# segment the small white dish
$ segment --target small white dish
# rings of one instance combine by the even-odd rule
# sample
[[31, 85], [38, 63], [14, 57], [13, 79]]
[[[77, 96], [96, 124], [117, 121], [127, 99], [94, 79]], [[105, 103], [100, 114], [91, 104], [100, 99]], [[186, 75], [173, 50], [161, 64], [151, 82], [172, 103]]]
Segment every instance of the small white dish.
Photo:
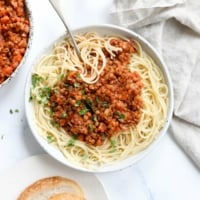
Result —
[[[31, 81], [32, 69], [29, 73], [26, 85], [25, 92], [25, 110], [29, 126], [35, 138], [39, 144], [43, 147], [46, 152], [58, 161], [62, 163], [67, 166], [71, 167], [75, 169], [87, 172], [108, 172], [122, 169], [131, 165], [135, 163], [145, 157], [154, 148], [164, 135], [166, 132], [170, 123], [172, 117], [173, 107], [173, 91], [172, 84], [169, 73], [167, 67], [153, 46], [142, 37], [136, 33], [130, 30], [120, 27], [113, 25], [97, 25], [89, 26], [81, 28], [74, 30], [74, 33], [86, 32], [90, 31], [94, 31], [100, 34], [111, 34], [120, 35], [128, 38], [132, 38], [135, 40], [137, 40], [146, 52], [158, 65], [164, 76], [166, 83], [168, 87], [168, 107], [166, 119], [163, 127], [157, 137], [147, 148], [140, 152], [124, 160], [115, 163], [110, 165], [103, 166], [97, 169], [87, 169], [83, 167], [77, 165], [67, 160], [61, 152], [41, 137], [37, 130], [36, 124], [34, 120], [32, 106], [29, 100], [30, 94]], [[55, 42], [62, 40], [66, 36], [62, 36], [41, 53], [40, 56], [44, 54], [49, 52]]]
[[83, 190], [88, 200], [109, 200], [103, 186], [100, 182], [95, 175], [89, 173], [85, 173], [74, 170], [66, 167], [57, 162], [46, 154], [40, 154], [42, 155], [33, 156], [26, 159], [18, 163], [10, 169], [4, 173], [0, 175], [0, 186], [1, 190], [0, 195], [0, 199], [12, 200], [17, 198], [23, 190], [34, 182], [40, 179], [53, 176], [61, 176], [73, 180], [79, 184]]

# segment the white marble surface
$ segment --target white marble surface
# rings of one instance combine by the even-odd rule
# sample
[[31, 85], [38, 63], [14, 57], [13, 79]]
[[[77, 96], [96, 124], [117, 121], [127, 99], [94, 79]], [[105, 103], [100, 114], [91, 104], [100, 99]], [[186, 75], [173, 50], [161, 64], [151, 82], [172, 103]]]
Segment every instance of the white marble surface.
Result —
[[[174, 141], [170, 134], [170, 129], [163, 138], [157, 147], [146, 157], [143, 160], [128, 168], [118, 172], [99, 174], [97, 176], [105, 187], [110, 200], [174, 200], [195, 200], [200, 199], [200, 171], [195, 167], [191, 161]], [[33, 10], [34, 24], [34, 34], [33, 45], [28, 59], [15, 78], [7, 85], [0, 89], [0, 174], [22, 160], [32, 155], [40, 154], [44, 152], [34, 139], [27, 124], [24, 111], [24, 87], [27, 73], [34, 59], [43, 48], [47, 46], [49, 42], [54, 40], [64, 32], [64, 27], [47, 0], [29, 0]], [[109, 11], [112, 0], [64, 0], [63, 6], [70, 23], [71, 28], [75, 28], [83, 25], [103, 23], [113, 23], [109, 15]], [[10, 109], [14, 110], [18, 108], [19, 112], [10, 113]]]

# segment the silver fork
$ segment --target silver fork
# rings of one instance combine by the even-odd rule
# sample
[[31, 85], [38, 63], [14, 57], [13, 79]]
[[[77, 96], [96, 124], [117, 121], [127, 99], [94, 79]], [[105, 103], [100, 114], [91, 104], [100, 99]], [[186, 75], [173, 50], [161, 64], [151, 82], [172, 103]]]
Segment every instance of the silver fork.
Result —
[[59, 0], [49, 0], [49, 1], [56, 12], [60, 18], [64, 25], [67, 30], [68, 33], [72, 41], [74, 48], [76, 52], [76, 53], [81, 61], [82, 61], [81, 54], [77, 44], [71, 31], [68, 24], [67, 23], [64, 16], [59, 3]]

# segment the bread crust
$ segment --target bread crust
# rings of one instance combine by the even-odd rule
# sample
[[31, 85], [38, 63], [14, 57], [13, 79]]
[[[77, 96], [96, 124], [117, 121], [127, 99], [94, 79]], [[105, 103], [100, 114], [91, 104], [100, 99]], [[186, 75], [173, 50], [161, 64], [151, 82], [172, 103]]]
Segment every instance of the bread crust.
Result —
[[50, 197], [49, 200], [83, 200], [85, 199], [81, 197], [73, 194], [67, 193], [60, 193], [62, 194], [57, 194], [55, 195]]
[[[44, 199], [48, 200], [54, 197], [55, 199], [52, 200], [58, 200], [59, 197], [64, 200], [81, 200], [85, 200], [85, 196], [83, 191], [79, 184], [73, 180], [64, 177], [56, 176], [51, 176], [53, 177], [48, 177], [40, 179], [36, 181], [24, 189], [21, 193], [17, 199], [18, 200], [35, 200], [39, 200], [40, 196], [44, 196], [40, 199]], [[68, 195], [68, 199], [67, 198]]]

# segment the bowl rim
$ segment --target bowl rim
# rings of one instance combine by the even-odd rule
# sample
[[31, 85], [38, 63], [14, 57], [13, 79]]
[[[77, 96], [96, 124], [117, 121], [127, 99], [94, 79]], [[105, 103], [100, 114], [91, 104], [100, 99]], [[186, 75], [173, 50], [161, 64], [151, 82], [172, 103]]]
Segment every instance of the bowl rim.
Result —
[[[29, 127], [30, 127], [31, 132], [36, 140], [39, 144], [45, 151], [48, 154], [56, 160], [61, 163], [68, 167], [84, 172], [99, 173], [111, 172], [121, 170], [130, 166], [131, 166], [141, 160], [149, 154], [157, 145], [160, 141], [162, 137], [166, 134], [167, 130], [172, 119], [174, 103], [174, 99], [173, 88], [171, 78], [167, 67], [162, 58], [159, 54], [157, 50], [143, 37], [137, 33], [132, 30], [117, 25], [109, 24], [97, 24], [93, 25], [89, 25], [80, 27], [73, 30], [74, 33], [86, 32], [90, 30], [97, 31], [98, 30], [104, 34], [108, 32], [119, 35], [120, 34], [131, 37], [139, 42], [141, 46], [145, 48], [145, 50], [157, 62], [159, 62], [159, 66], [164, 76], [166, 82], [168, 86], [168, 110], [165, 122], [163, 126], [156, 139], [146, 148], [140, 152], [123, 160], [107, 166], [103, 166], [102, 168], [94, 169], [88, 169], [70, 162], [60, 151], [51, 145], [48, 144], [34, 128], [33, 118], [30, 115], [30, 108], [31, 106], [29, 101], [30, 89], [30, 84], [32, 69], [34, 68], [34, 64], [39, 60], [44, 53], [49, 51], [53, 46], [57, 42], [63, 39], [66, 35], [66, 33], [62, 34], [62, 35], [52, 42], [45, 48], [41, 51], [33, 62], [29, 70], [25, 86], [25, 113]], [[56, 153], [60, 154], [58, 158]]]
[[24, 0], [25, 4], [26, 13], [29, 20], [29, 30], [30, 30], [29, 32], [28, 41], [25, 52], [20, 62], [16, 68], [8, 78], [6, 79], [1, 83], [0, 84], [0, 88], [3, 87], [9, 83], [16, 75], [25, 63], [26, 61], [32, 46], [33, 40], [34, 27], [33, 23], [34, 19], [33, 21], [33, 16], [29, 0]]

